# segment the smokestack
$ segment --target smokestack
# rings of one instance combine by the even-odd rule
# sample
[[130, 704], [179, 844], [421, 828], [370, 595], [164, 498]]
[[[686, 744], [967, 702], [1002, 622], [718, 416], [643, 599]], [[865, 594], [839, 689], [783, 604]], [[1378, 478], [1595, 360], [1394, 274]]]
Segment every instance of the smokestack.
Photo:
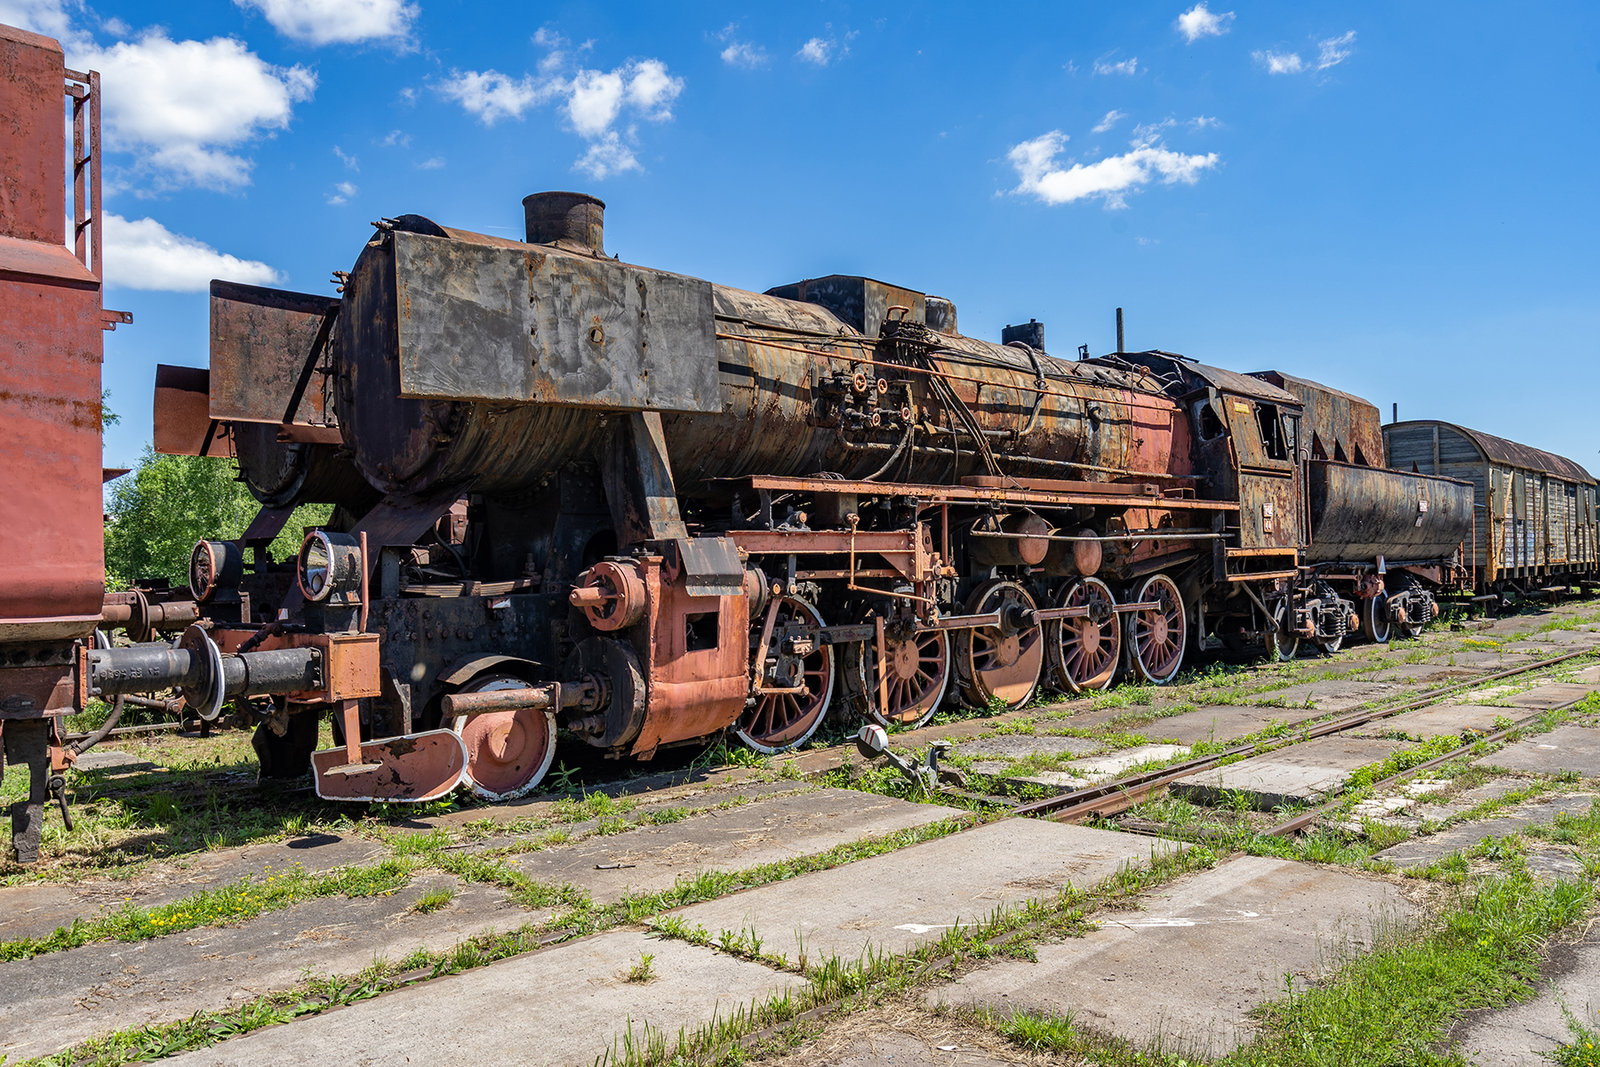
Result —
[[551, 191], [529, 195], [522, 201], [525, 212], [526, 242], [531, 243], [571, 242], [588, 249], [597, 255], [604, 255], [603, 238], [603, 223], [604, 201], [583, 193]]
[[1123, 308], [1117, 307], [1115, 312], [1116, 326], [1116, 351], [1119, 355], [1123, 354], [1125, 350], [1124, 343], [1124, 319]]
[[1395, 401], [1392, 406], [1392, 416], [1391, 423], [1398, 423], [1398, 405]]

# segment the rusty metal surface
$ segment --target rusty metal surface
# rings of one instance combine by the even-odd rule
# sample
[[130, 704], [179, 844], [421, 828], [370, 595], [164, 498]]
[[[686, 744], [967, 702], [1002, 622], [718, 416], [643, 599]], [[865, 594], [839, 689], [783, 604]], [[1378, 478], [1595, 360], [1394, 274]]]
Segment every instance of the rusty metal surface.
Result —
[[0, 114], [5, 120], [0, 126], [0, 161], [0, 234], [61, 248], [66, 211], [63, 164], [66, 154], [62, 101], [65, 66], [61, 48], [53, 39], [0, 24]]
[[153, 406], [154, 450], [160, 454], [224, 457], [232, 454], [231, 429], [228, 425], [215, 423], [209, 415], [209, 372], [203, 368], [157, 365]]
[[397, 231], [392, 234], [396, 273], [401, 394], [408, 397], [546, 403], [619, 410], [720, 411], [709, 282], [592, 257], [570, 255], [545, 246], [508, 250], [472, 242]]
[[407, 496], [430, 495], [433, 491], [472, 488], [488, 492], [523, 487], [594, 447], [602, 430], [596, 411], [525, 404], [474, 404], [462, 401], [409, 399], [402, 395], [396, 349], [398, 333], [393, 241], [379, 241], [366, 246], [351, 273], [335, 332], [339, 359], [336, 393], [341, 429], [359, 470], [370, 483], [387, 492]]
[[1327, 459], [1373, 467], [1385, 466], [1381, 415], [1375, 405], [1364, 399], [1319, 383], [1273, 371], [1265, 371], [1252, 374], [1297, 396], [1303, 407], [1300, 445], [1308, 450], [1312, 459]]
[[324, 425], [333, 422], [328, 402], [332, 390], [322, 374], [314, 372], [310, 384], [304, 391], [291, 420], [285, 420], [286, 408], [308, 359], [324, 315], [340, 305], [335, 298], [214, 280], [210, 287], [210, 416], [215, 419], [276, 423], [287, 421]]
[[335, 445], [281, 440], [280, 426], [274, 423], [240, 422], [227, 426], [243, 479], [253, 495], [265, 506], [276, 508], [311, 502], [342, 504], [357, 515], [375, 504], [379, 495]]
[[467, 765], [467, 752], [460, 736], [449, 730], [439, 730], [361, 743], [360, 752], [362, 760], [374, 766], [363, 773], [341, 774], [336, 772], [349, 759], [344, 747], [315, 751], [311, 757], [317, 795], [324, 800], [358, 801], [422, 802], [446, 796], [461, 783]]
[[0, 496], [9, 519], [0, 523], [0, 641], [81, 637], [91, 632], [98, 619], [103, 588], [100, 416], [101, 305], [98, 279], [76, 261], [66, 247], [64, 95], [65, 71], [59, 45], [47, 38], [0, 26], [0, 236], [0, 454], [8, 458], [0, 475]]
[[1310, 542], [1303, 553], [1309, 562], [1370, 561], [1381, 555], [1394, 562], [1448, 559], [1473, 535], [1473, 485], [1457, 480], [1328, 461], [1310, 461], [1308, 494], [1312, 528]]
[[[816, 304], [825, 308], [859, 333], [876, 337], [891, 307], [898, 306], [909, 308], [908, 318], [926, 323], [926, 298], [924, 294], [865, 277], [844, 275], [831, 275], [767, 289], [765, 295], [796, 301]], [[953, 320], [944, 332], [954, 334]]]
[[1586, 469], [1573, 460], [1527, 445], [1514, 442], [1480, 431], [1439, 420], [1411, 420], [1388, 425], [1385, 432], [1404, 431], [1436, 425], [1453, 431], [1469, 439], [1488, 461], [1524, 470], [1549, 474], [1578, 484], [1595, 485], [1597, 480]]

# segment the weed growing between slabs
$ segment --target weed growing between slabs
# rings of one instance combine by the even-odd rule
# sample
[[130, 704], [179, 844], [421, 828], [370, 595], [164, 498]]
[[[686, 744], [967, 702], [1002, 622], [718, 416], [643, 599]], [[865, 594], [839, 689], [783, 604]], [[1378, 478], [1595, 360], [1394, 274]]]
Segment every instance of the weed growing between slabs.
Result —
[[[449, 835], [439, 831], [399, 839], [403, 854], [378, 865], [394, 864], [405, 871], [399, 882], [422, 870], [433, 869], [507, 889], [512, 899], [529, 907], [559, 906], [566, 909], [548, 923], [531, 923], [513, 931], [480, 935], [439, 953], [420, 948], [397, 962], [381, 961], [354, 977], [314, 979], [297, 989], [264, 996], [234, 1010], [198, 1013], [187, 1019], [105, 1035], [53, 1056], [30, 1062], [31, 1067], [101, 1067], [156, 1058], [211, 1045], [226, 1038], [368, 998], [393, 989], [472, 969], [588, 934], [647, 921], [669, 909], [712, 898], [733, 891], [839, 865], [947, 835], [967, 826], [970, 821], [952, 819], [842, 845], [820, 854], [729, 873], [710, 872], [684, 879], [661, 893], [626, 897], [618, 903], [599, 907], [574, 886], [539, 883], [497, 858], [449, 850]], [[730, 934], [729, 947], [759, 952], [761, 945], [752, 932]], [[357, 883], [368, 877], [369, 868], [333, 872]], [[69, 944], [32, 945], [40, 951], [55, 951]], [[653, 959], [633, 969], [653, 974]], [[181, 909], [194, 898], [167, 907]]]

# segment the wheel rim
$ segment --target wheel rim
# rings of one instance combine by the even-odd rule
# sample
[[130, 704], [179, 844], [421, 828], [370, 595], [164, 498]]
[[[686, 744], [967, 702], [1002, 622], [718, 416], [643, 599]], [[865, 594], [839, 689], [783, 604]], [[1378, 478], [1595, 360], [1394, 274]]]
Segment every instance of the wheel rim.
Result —
[[[1045, 654], [1042, 629], [1036, 625], [1013, 631], [1004, 626], [976, 628], [957, 632], [956, 656], [959, 691], [964, 703], [977, 710], [986, 710], [996, 699], [1009, 710], [1025, 705], [1037, 689]], [[994, 581], [978, 588], [965, 607], [968, 614], [984, 614], [995, 611], [1011, 612], [1021, 609], [1035, 609], [1034, 601], [1020, 585], [1009, 581]]]
[[886, 632], [884, 646], [889, 668], [884, 709], [879, 711], [879, 677], [876, 641], [851, 646], [846, 650], [847, 675], [854, 705], [865, 718], [880, 725], [915, 728], [925, 724], [936, 712], [947, 690], [950, 678], [949, 639], [944, 631], [925, 631], [907, 636]]
[[1063, 619], [1048, 624], [1046, 646], [1050, 661], [1052, 682], [1063, 691], [1077, 692], [1106, 689], [1114, 679], [1122, 650], [1122, 629], [1113, 594], [1105, 583], [1095, 578], [1084, 578], [1065, 589], [1056, 601], [1058, 607], [1091, 607], [1095, 613], [1088, 617]]
[[1158, 574], [1146, 580], [1137, 596], [1137, 602], [1155, 602], [1158, 606], [1133, 613], [1131, 639], [1134, 666], [1146, 680], [1155, 684], [1164, 684], [1176, 674], [1182, 662], [1186, 641], [1186, 615], [1178, 587], [1168, 576]]
[[[450, 726], [462, 739], [467, 751], [466, 781], [474, 794], [492, 800], [514, 799], [530, 792], [542, 781], [553, 760], [556, 742], [555, 716], [549, 709], [525, 709], [457, 717]], [[462, 692], [484, 692], [523, 688], [529, 684], [524, 678], [507, 675], [493, 675], [467, 683]]]
[[1288, 634], [1285, 629], [1289, 610], [1287, 601], [1280, 601], [1270, 620], [1274, 628], [1266, 634], [1264, 641], [1269, 658], [1279, 662], [1286, 662], [1295, 659], [1299, 652], [1300, 640], [1298, 636]]
[[1373, 642], [1381, 644], [1389, 642], [1392, 628], [1388, 612], [1388, 599], [1385, 594], [1379, 593], [1367, 601], [1367, 621], [1368, 635]]
[[[752, 749], [769, 755], [790, 750], [807, 741], [822, 723], [831, 702], [834, 678], [834, 661], [832, 647], [819, 645], [801, 659], [800, 693], [758, 693], [755, 704], [744, 713], [734, 731], [735, 735]], [[785, 627], [796, 623], [819, 627], [825, 624], [816, 608], [800, 598], [786, 595], [780, 598], [772, 640], [776, 641]], [[752, 658], [760, 651], [758, 645], [765, 621], [764, 615], [752, 631]]]

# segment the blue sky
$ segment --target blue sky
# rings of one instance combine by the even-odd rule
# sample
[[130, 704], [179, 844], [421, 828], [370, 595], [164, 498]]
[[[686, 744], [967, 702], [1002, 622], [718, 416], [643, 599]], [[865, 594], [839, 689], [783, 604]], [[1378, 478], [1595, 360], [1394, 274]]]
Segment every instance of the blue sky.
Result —
[[1054, 355], [1113, 347], [1113, 307], [1127, 308], [1129, 346], [1165, 348], [1238, 370], [1280, 368], [1358, 393], [1407, 417], [1443, 417], [1600, 466], [1593, 420], [1600, 341], [1596, 129], [1600, 106], [1600, 5], [1168, 3], [873, 6], [820, 2], [757, 11], [715, 4], [478, 4], [441, 0], [202, 0], [186, 4], [0, 0], [0, 18], [62, 37], [71, 61], [103, 70], [107, 100], [107, 306], [134, 311], [136, 323], [107, 336], [105, 378], [123, 422], [106, 434], [107, 463], [129, 464], [148, 440], [154, 364], [206, 362], [206, 279], [215, 275], [328, 294], [330, 272], [350, 267], [376, 217], [419, 212], [451, 226], [519, 236], [522, 195], [542, 189], [584, 189], [607, 200], [607, 248], [628, 260], [756, 290], [822, 273], [861, 273], [952, 298], [964, 333], [997, 339], [1002, 324], [1039, 317]]

